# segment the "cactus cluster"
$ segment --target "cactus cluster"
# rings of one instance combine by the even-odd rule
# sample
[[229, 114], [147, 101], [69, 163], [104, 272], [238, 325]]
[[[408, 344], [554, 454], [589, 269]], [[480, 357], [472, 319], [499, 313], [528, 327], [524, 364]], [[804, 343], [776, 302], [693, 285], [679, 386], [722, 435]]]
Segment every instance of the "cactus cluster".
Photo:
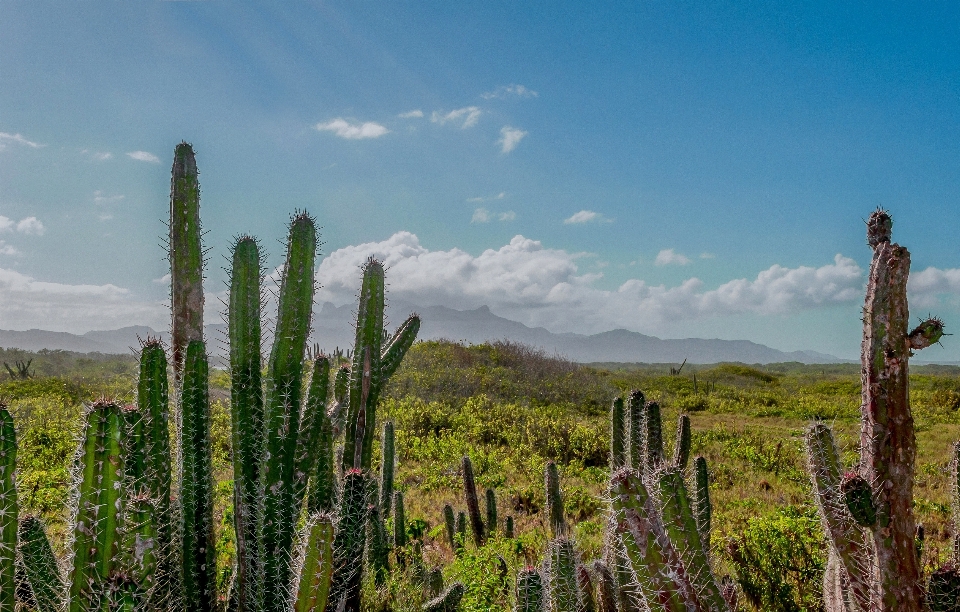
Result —
[[[806, 441], [809, 470], [815, 497], [830, 548], [824, 583], [824, 599], [827, 612], [885, 611], [890, 610], [956, 610], [959, 587], [954, 564], [942, 569], [932, 575], [928, 590], [923, 586], [920, 557], [923, 530], [916, 525], [913, 510], [916, 441], [908, 391], [908, 361], [913, 352], [938, 342], [944, 333], [941, 320], [930, 317], [908, 332], [907, 283], [911, 258], [906, 248], [892, 242], [892, 220], [887, 212], [877, 209], [867, 221], [867, 241], [873, 252], [863, 313], [860, 461], [853, 468], [845, 469], [829, 426], [816, 422], [807, 430]], [[954, 603], [944, 607], [940, 601], [949, 599]]]

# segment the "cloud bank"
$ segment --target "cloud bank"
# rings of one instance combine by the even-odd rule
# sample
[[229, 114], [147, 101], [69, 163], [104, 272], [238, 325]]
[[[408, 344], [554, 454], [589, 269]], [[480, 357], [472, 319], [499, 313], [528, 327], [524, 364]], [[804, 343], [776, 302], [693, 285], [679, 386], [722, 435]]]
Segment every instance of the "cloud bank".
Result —
[[352, 123], [342, 118], [337, 118], [325, 123], [318, 123], [314, 128], [319, 131], [329, 131], [341, 138], [354, 140], [378, 138], [390, 132], [386, 127], [374, 122]]

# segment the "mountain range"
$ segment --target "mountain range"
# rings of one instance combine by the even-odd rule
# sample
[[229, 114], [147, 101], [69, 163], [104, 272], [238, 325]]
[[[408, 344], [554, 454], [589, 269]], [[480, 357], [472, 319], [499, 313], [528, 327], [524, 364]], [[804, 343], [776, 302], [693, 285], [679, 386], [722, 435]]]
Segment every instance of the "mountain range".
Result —
[[[541, 327], [534, 328], [496, 315], [485, 306], [472, 310], [461, 311], [442, 306], [419, 307], [409, 304], [392, 302], [389, 309], [393, 325], [399, 324], [408, 313], [416, 311], [421, 315], [422, 325], [419, 338], [425, 340], [447, 339], [472, 344], [498, 340], [508, 340], [533, 346], [577, 362], [670, 363], [706, 363], [729, 362], [759, 363], [796, 362], [807, 363], [834, 363], [844, 361], [831, 355], [810, 351], [786, 352], [745, 340], [700, 339], [664, 339], [620, 329], [590, 335], [571, 333], [553, 333]], [[108, 353], [128, 353], [140, 344], [138, 338], [168, 335], [145, 326], [132, 326], [114, 330], [91, 331], [81, 335], [35, 329], [23, 331], [0, 330], [0, 347], [36, 351], [42, 349]], [[320, 306], [315, 313], [312, 340], [326, 351], [353, 346], [355, 311], [353, 305], [337, 306], [328, 302]], [[220, 323], [205, 326], [211, 353], [223, 359], [226, 349], [226, 324]]]

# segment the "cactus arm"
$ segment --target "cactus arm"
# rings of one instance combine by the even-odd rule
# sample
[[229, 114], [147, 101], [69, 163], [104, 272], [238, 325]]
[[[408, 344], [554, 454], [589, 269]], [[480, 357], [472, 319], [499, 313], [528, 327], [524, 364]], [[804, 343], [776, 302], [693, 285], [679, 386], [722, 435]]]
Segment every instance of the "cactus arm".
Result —
[[596, 578], [597, 604], [597, 612], [617, 612], [617, 600], [614, 579], [609, 569], [603, 561], [598, 560], [593, 563], [592, 568]]
[[462, 458], [462, 467], [465, 499], [476, 546], [481, 548], [486, 540], [486, 529], [482, 519], [476, 487], [472, 463], [468, 455]]
[[334, 526], [329, 516], [322, 514], [313, 514], [305, 527], [306, 537], [300, 552], [299, 577], [295, 601], [293, 606], [294, 612], [322, 612], [326, 607], [330, 591], [333, 569], [333, 554]]
[[415, 341], [421, 325], [420, 317], [413, 313], [396, 331], [383, 350], [381, 362], [381, 370], [384, 382], [394, 374], [406, 353]]
[[697, 456], [694, 461], [695, 516], [697, 529], [704, 549], [709, 551], [712, 513], [712, 505], [709, 494], [709, 475], [706, 460], [701, 456]]
[[216, 568], [214, 543], [212, 455], [210, 441], [210, 411], [208, 391], [208, 364], [203, 341], [193, 340], [187, 346], [180, 399], [182, 420], [181, 445], [182, 458], [180, 488], [182, 552], [181, 579], [183, 604], [186, 612], [203, 612], [214, 609], [217, 601], [216, 588]]
[[259, 246], [253, 237], [244, 236], [237, 239], [233, 246], [228, 305], [228, 333], [230, 353], [231, 395], [231, 432], [234, 487], [234, 524], [237, 560], [234, 584], [230, 597], [241, 610], [254, 609], [259, 591], [259, 577], [262, 566], [262, 551], [258, 534], [262, 500], [261, 477], [263, 451], [264, 415], [261, 361], [261, 261]]
[[445, 504], [443, 510], [444, 520], [448, 542], [453, 550], [456, 548], [456, 522], [453, 507], [449, 504]]
[[815, 499], [819, 508], [824, 530], [831, 545], [831, 554], [836, 557], [837, 569], [849, 586], [855, 600], [861, 609], [869, 610], [870, 592], [867, 563], [866, 543], [861, 532], [847, 513], [845, 503], [840, 493], [842, 470], [839, 454], [830, 429], [822, 423], [816, 423], [808, 429], [805, 437], [809, 470]]
[[373, 574], [374, 582], [377, 587], [381, 587], [386, 581], [390, 572], [389, 561], [389, 555], [390, 549], [386, 527], [380, 512], [380, 506], [371, 503], [367, 510], [368, 540], [367, 544], [368, 564]]
[[912, 507], [916, 448], [914, 423], [909, 404], [908, 383], [908, 323], [907, 289], [910, 261], [908, 250], [890, 241], [892, 222], [886, 212], [879, 210], [872, 214], [868, 222], [868, 240], [873, 252], [863, 313], [861, 433], [861, 476], [874, 485], [874, 498], [877, 505], [877, 526], [870, 530], [874, 548], [872, 573], [877, 581], [871, 604], [876, 609], [910, 612], [919, 611], [923, 604], [923, 592], [915, 546], [916, 526]]
[[318, 461], [328, 460], [319, 456], [326, 450], [321, 442], [328, 419], [326, 412], [326, 402], [328, 393], [330, 369], [329, 358], [319, 355], [315, 360], [308, 394], [300, 420], [300, 430], [296, 443], [296, 448], [294, 477], [295, 481], [294, 502], [297, 506], [301, 505], [307, 490], [308, 480], [314, 475]]
[[610, 412], [610, 451], [611, 471], [615, 471], [626, 465], [626, 441], [624, 429], [625, 418], [624, 403], [622, 397], [618, 397], [613, 400]]
[[423, 612], [454, 612], [459, 609], [459, 605], [465, 593], [465, 588], [463, 584], [459, 582], [455, 582], [436, 598], [424, 604], [422, 608]]
[[334, 436], [333, 425], [328, 415], [318, 413], [317, 418], [322, 419], [319, 429], [319, 434], [317, 442], [316, 457], [310, 482], [310, 489], [308, 495], [308, 509], [311, 513], [332, 511], [335, 497], [335, 475]]
[[300, 505], [294, 495], [294, 471], [302, 392], [303, 362], [310, 325], [315, 285], [314, 268], [318, 241], [314, 220], [304, 212], [295, 216], [290, 223], [286, 257], [280, 284], [277, 324], [267, 369], [265, 413], [266, 447], [262, 471], [264, 496], [260, 543], [264, 556], [264, 607], [269, 612], [276, 612], [285, 609], [291, 574], [290, 562], [296, 518]]
[[384, 422], [381, 447], [382, 452], [381, 463], [380, 493], [381, 511], [384, 520], [389, 517], [393, 501], [395, 468], [396, 461], [395, 454], [395, 430], [393, 421]]
[[515, 612], [542, 612], [544, 608], [544, 587], [543, 578], [540, 572], [534, 568], [529, 567], [520, 571], [517, 578], [516, 601]]
[[16, 436], [13, 419], [5, 405], [0, 401], [0, 611], [13, 612], [15, 607], [16, 579], [16, 553], [19, 509], [16, 488], [16, 469], [17, 447]]
[[612, 503], [619, 535], [637, 580], [637, 588], [651, 607], [657, 606], [666, 612], [682, 612], [706, 610], [693, 590], [679, 555], [669, 538], [654, 501], [638, 475], [628, 470], [621, 470], [612, 476], [611, 487]]
[[122, 428], [121, 408], [116, 404], [108, 401], [98, 401], [87, 411], [84, 432], [78, 456], [78, 475], [80, 482], [74, 521], [73, 564], [70, 591], [70, 612], [82, 612], [90, 609], [96, 590], [100, 589], [118, 562], [118, 539], [123, 471], [120, 443]]
[[330, 601], [337, 606], [341, 599], [346, 599], [348, 609], [359, 610], [361, 568], [365, 541], [365, 530], [367, 507], [368, 478], [361, 470], [351, 469], [344, 474], [343, 490], [341, 495], [336, 534], [334, 541], [334, 573]]
[[572, 541], [565, 537], [558, 537], [550, 541], [548, 548], [548, 566], [546, 572], [548, 581], [549, 603], [549, 611], [554, 612], [576, 612], [580, 601], [580, 595], [576, 573], [577, 563], [576, 552]]
[[486, 512], [486, 527], [488, 536], [490, 536], [497, 531], [498, 521], [498, 513], [497, 508], [496, 495], [493, 489], [489, 488], [485, 492]]
[[644, 407], [644, 444], [646, 451], [646, 468], [648, 472], [652, 472], [658, 469], [663, 461], [663, 441], [661, 412], [659, 403], [655, 402], [647, 402]]
[[187, 345], [192, 340], [203, 340], [203, 256], [199, 210], [199, 191], [198, 174], [194, 152], [190, 144], [182, 141], [175, 149], [171, 180], [169, 252], [171, 275], [172, 341], [174, 370], [178, 381], [182, 370], [184, 355]]
[[547, 513], [550, 523], [552, 536], [555, 538], [560, 536], [566, 534], [567, 528], [564, 517], [564, 510], [562, 494], [561, 493], [558, 469], [554, 461], [548, 461], [545, 467], [545, 486]]
[[627, 457], [628, 465], [638, 471], [643, 470], [645, 463], [643, 451], [644, 447], [644, 412], [645, 398], [643, 392], [634, 389], [630, 394], [627, 403], [626, 413]]
[[681, 470], [686, 470], [689, 460], [691, 444], [691, 426], [689, 416], [685, 414], [679, 416], [678, 422], [673, 461], [673, 466]]
[[681, 473], [675, 469], [662, 472], [658, 480], [662, 518], [667, 535], [678, 553], [694, 590], [707, 610], [724, 611], [728, 608], [711, 569], [703, 541], [698, 530], [691, 502]]
[[20, 520], [18, 550], [21, 557], [28, 582], [39, 612], [55, 612], [62, 609], [64, 601], [65, 591], [58, 564], [46, 535], [43, 524], [37, 517], [27, 515]]

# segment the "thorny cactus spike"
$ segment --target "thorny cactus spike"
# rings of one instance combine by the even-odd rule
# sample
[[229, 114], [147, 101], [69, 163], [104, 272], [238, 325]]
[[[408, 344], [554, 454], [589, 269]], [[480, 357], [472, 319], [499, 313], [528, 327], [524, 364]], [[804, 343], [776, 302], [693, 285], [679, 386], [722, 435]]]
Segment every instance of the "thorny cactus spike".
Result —
[[15, 608], [16, 578], [15, 552], [17, 543], [18, 521], [18, 504], [16, 488], [16, 469], [17, 445], [13, 419], [5, 405], [0, 401], [0, 612], [13, 612]]
[[486, 540], [486, 531], [481, 514], [472, 463], [468, 455], [462, 458], [462, 466], [464, 493], [474, 539], [477, 548], [482, 547]]
[[180, 401], [182, 425], [180, 496], [181, 509], [182, 563], [181, 580], [183, 604], [186, 612], [204, 612], [214, 609], [217, 604], [215, 551], [214, 544], [212, 451], [210, 443], [210, 411], [208, 391], [208, 366], [204, 342], [193, 339], [187, 346]]
[[390, 547], [386, 527], [378, 505], [372, 504], [368, 507], [367, 523], [368, 535], [366, 547], [368, 555], [368, 564], [373, 573], [374, 582], [377, 587], [382, 587], [386, 581], [390, 571], [389, 562]]
[[548, 546], [546, 574], [548, 582], [549, 608], [550, 612], [577, 612], [577, 607], [579, 603], [579, 592], [576, 575], [577, 559], [576, 551], [572, 541], [562, 536], [551, 540]]
[[127, 405], [122, 408], [123, 421], [121, 439], [121, 451], [123, 455], [124, 469], [124, 488], [127, 495], [136, 495], [141, 492], [141, 488], [147, 479], [146, 468], [146, 443], [145, 424], [139, 409], [133, 405]]
[[236, 602], [239, 609], [254, 610], [259, 594], [259, 577], [262, 570], [262, 551], [259, 539], [259, 524], [262, 500], [261, 477], [261, 463], [264, 450], [264, 414], [261, 371], [261, 258], [258, 244], [254, 238], [245, 235], [237, 240], [233, 248], [228, 311], [228, 332], [230, 348], [231, 392], [231, 431], [234, 485], [234, 522], [237, 562], [231, 600]]
[[174, 573], [172, 538], [174, 520], [171, 513], [172, 458], [170, 445], [169, 414], [169, 400], [166, 353], [159, 340], [148, 339], [141, 348], [138, 387], [138, 406], [143, 425], [145, 440], [145, 472], [148, 476], [140, 488], [153, 500], [156, 537], [157, 568], [152, 590], [148, 592], [147, 608], [162, 609], [167, 605], [170, 594], [170, 581]]
[[617, 602], [616, 587], [614, 583], [614, 578], [606, 564], [597, 559], [592, 565], [592, 570], [596, 577], [597, 605], [597, 612], [617, 612]]
[[486, 527], [488, 536], [492, 536], [497, 531], [498, 517], [496, 495], [492, 488], [488, 488], [485, 493], [486, 511]]
[[543, 612], [544, 608], [544, 588], [543, 579], [540, 571], [535, 568], [527, 567], [519, 572], [517, 580], [517, 587], [515, 612]]
[[643, 393], [638, 390], [632, 390], [627, 403], [626, 414], [627, 456], [628, 466], [640, 472], [644, 469], [645, 462], [643, 450], [644, 446], [644, 414], [645, 398]]
[[182, 141], [175, 149], [171, 180], [169, 251], [171, 270], [172, 346], [175, 377], [178, 382], [182, 371], [185, 350], [190, 340], [203, 340], [203, 255], [199, 209], [199, 191], [198, 174], [194, 152], [190, 144]]
[[403, 358], [416, 339], [421, 323], [419, 315], [413, 314], [404, 321], [391, 337], [383, 351], [381, 368], [383, 379], [383, 384], [394, 374], [399, 367]]
[[624, 428], [625, 422], [624, 402], [621, 397], [617, 397], [613, 401], [610, 412], [610, 452], [611, 470], [615, 471], [626, 465], [626, 440]]
[[661, 413], [659, 403], [655, 402], [647, 402], [644, 407], [644, 444], [646, 452], [646, 461], [645, 468], [650, 474], [658, 469], [663, 461], [663, 442]]
[[298, 573], [299, 579], [293, 608], [295, 612], [325, 611], [330, 591], [333, 568], [334, 525], [327, 514], [312, 514], [305, 527], [305, 533], [299, 554]]
[[673, 466], [682, 470], [686, 470], [689, 459], [691, 444], [691, 426], [689, 416], [685, 414], [679, 416], [678, 422], [674, 453], [673, 462]]
[[34, 516], [28, 515], [20, 520], [18, 552], [23, 560], [23, 565], [31, 591], [40, 612], [51, 612], [62, 609], [65, 591], [58, 564], [44, 530], [42, 522]]
[[87, 612], [95, 602], [96, 596], [118, 563], [118, 542], [123, 470], [120, 442], [122, 431], [121, 409], [115, 402], [97, 401], [86, 412], [84, 429], [76, 461], [76, 472], [79, 482], [76, 506], [73, 517], [73, 554], [69, 602], [69, 612]]
[[382, 516], [384, 520], [389, 517], [391, 506], [393, 501], [395, 466], [396, 461], [395, 454], [395, 435], [394, 424], [391, 420], [384, 423], [381, 446], [382, 453], [381, 462], [380, 494], [381, 508]]
[[[316, 480], [315, 470], [319, 461], [331, 465], [330, 457], [320, 456], [328, 450], [324, 435], [324, 429], [329, 427], [329, 420], [326, 413], [326, 405], [330, 374], [330, 363], [328, 358], [322, 355], [315, 357], [308, 394], [300, 419], [300, 430], [297, 439], [294, 475], [295, 480], [294, 499], [299, 506], [307, 491], [308, 480], [313, 476]], [[328, 451], [332, 457], [332, 447]], [[326, 487], [328, 483], [323, 483], [322, 488]]]
[[157, 586], [157, 580], [163, 577], [158, 575], [158, 555], [156, 517], [156, 502], [144, 494], [134, 496], [128, 501], [125, 508], [123, 538], [122, 537], [124, 566], [127, 573], [140, 588], [145, 597], [145, 608], [153, 610], [164, 609], [162, 605], [155, 603], [156, 599], [153, 593]]
[[360, 583], [360, 569], [357, 562], [363, 558], [368, 490], [368, 478], [361, 470], [351, 469], [344, 474], [336, 534], [334, 542], [334, 576], [331, 588], [331, 601], [335, 606], [343, 598], [347, 599], [345, 610], [359, 611]]
[[456, 520], [452, 506], [449, 504], [445, 504], [443, 510], [444, 519], [448, 541], [452, 549], [456, 549]]
[[[835, 494], [823, 487], [839, 485], [839, 460], [833, 467], [809, 449], [812, 477], [826, 531], [837, 553], [839, 576], [850, 584], [860, 607], [881, 612], [891, 610], [914, 612], [923, 609], [923, 590], [915, 541], [916, 525], [912, 507], [916, 449], [915, 429], [909, 403], [908, 360], [914, 349], [920, 349], [940, 340], [944, 329], [939, 319], [929, 319], [908, 333], [907, 284], [911, 257], [906, 248], [891, 242], [893, 221], [885, 211], [877, 209], [867, 222], [867, 240], [873, 251], [863, 312], [863, 339], [861, 349], [861, 375], [862, 383], [860, 457], [857, 473], [872, 487], [872, 499], [876, 509], [876, 524], [871, 527], [848, 527], [851, 518], [846, 509], [834, 503]], [[860, 591], [865, 585], [870, 596], [865, 602]], [[808, 435], [808, 445], [815, 443], [818, 436]], [[860, 585], [861, 575], [869, 581]]]
[[422, 608], [423, 612], [456, 612], [459, 608], [459, 606], [465, 592], [465, 588], [463, 584], [459, 582], [455, 582], [436, 598], [424, 604]]
[[101, 594], [103, 598], [101, 610], [105, 612], [136, 612], [141, 609], [143, 594], [138, 585], [129, 577], [124, 574], [117, 574], [110, 578], [105, 593]]
[[552, 537], [556, 538], [566, 534], [567, 529], [564, 517], [564, 511], [563, 500], [560, 488], [560, 483], [558, 469], [554, 461], [548, 461], [545, 467], [545, 485], [547, 513], [551, 529]]
[[576, 570], [577, 582], [580, 593], [580, 599], [577, 608], [577, 612], [596, 612], [597, 607], [594, 595], [594, 587], [590, 572], [586, 566], [582, 565], [578, 565]]
[[696, 522], [696, 527], [702, 541], [703, 548], [709, 552], [712, 514], [712, 506], [709, 493], [709, 474], [706, 459], [701, 456], [697, 456], [694, 461], [694, 514]]
[[505, 520], [505, 532], [504, 534], [507, 539], [514, 539], [514, 519], [512, 515], [508, 515]]
[[294, 215], [290, 223], [286, 256], [279, 288], [277, 321], [273, 344], [267, 366], [264, 419], [266, 435], [266, 445], [262, 470], [264, 498], [260, 540], [264, 557], [263, 605], [267, 612], [280, 612], [286, 608], [287, 591], [291, 578], [291, 551], [297, 514], [300, 510], [302, 500], [295, 498], [294, 473], [302, 392], [303, 368], [307, 337], [309, 333], [315, 286], [314, 269], [318, 240], [314, 219], [305, 213]]

